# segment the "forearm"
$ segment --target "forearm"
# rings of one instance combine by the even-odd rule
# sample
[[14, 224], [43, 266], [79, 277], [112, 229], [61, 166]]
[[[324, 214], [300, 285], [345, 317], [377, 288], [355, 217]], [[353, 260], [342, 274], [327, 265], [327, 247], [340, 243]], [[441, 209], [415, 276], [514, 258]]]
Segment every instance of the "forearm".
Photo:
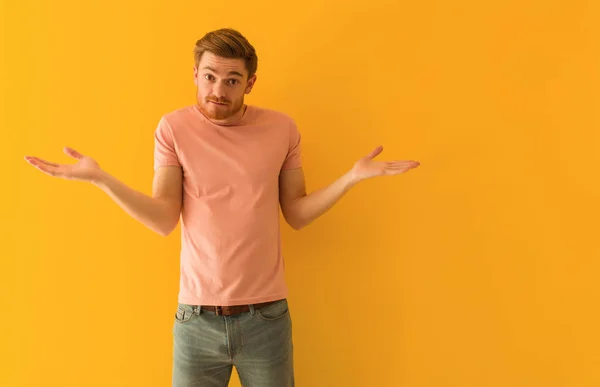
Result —
[[103, 191], [121, 207], [126, 213], [152, 230], [163, 236], [167, 236], [176, 226], [179, 212], [175, 208], [170, 208], [171, 204], [167, 201], [151, 197], [135, 190], [129, 187], [115, 177], [103, 171], [101, 171], [97, 177], [91, 182]]
[[349, 171], [329, 185], [313, 192], [298, 199], [294, 204], [292, 213], [293, 217], [292, 221], [295, 229], [303, 228], [328, 211], [353, 187], [358, 183], [351, 171]]

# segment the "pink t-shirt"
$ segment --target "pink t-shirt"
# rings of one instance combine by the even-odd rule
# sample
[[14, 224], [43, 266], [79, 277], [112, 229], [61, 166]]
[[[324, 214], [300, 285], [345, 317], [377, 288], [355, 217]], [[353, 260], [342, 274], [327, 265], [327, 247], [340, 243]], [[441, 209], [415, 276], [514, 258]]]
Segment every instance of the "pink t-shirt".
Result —
[[284, 276], [284, 263], [280, 239], [279, 196], [279, 171], [301, 166], [300, 144], [301, 136], [293, 119], [283, 113], [256, 106], [248, 105], [243, 117], [233, 124], [218, 125], [211, 122], [193, 105], [162, 115], [155, 133], [154, 169], [165, 166], [181, 166], [183, 171], [183, 204], [181, 218], [180, 288], [177, 301], [184, 304], [229, 306], [265, 302], [287, 297], [288, 291]]

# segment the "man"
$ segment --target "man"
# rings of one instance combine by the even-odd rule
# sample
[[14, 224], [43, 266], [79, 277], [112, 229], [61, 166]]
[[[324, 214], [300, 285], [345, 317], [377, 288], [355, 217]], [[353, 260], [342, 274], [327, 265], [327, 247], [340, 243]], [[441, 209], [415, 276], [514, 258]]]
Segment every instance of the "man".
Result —
[[301, 137], [293, 119], [283, 113], [245, 104], [244, 95], [250, 93], [256, 82], [257, 56], [253, 46], [237, 30], [221, 29], [210, 32], [196, 42], [194, 76], [197, 89], [196, 104], [162, 115], [155, 132], [153, 193], [151, 197], [133, 190], [100, 168], [97, 162], [71, 148], [64, 148], [65, 153], [78, 161], [72, 165], [60, 165], [27, 155], [26, 160], [40, 170], [52, 176], [89, 182], [103, 190], [127, 213], [160, 235], [167, 236], [175, 229], [180, 218], [182, 231], [180, 289], [174, 323], [173, 386], [223, 387], [228, 384], [234, 365], [243, 385], [249, 387], [281, 387], [294, 386], [292, 331], [280, 241], [279, 208], [288, 224], [296, 230], [301, 229], [326, 212], [357, 183], [371, 177], [400, 174], [418, 166], [416, 161], [377, 162], [372, 159], [383, 150], [380, 146], [365, 157], [357, 161], [349, 171], [330, 185], [307, 195], [301, 161]]

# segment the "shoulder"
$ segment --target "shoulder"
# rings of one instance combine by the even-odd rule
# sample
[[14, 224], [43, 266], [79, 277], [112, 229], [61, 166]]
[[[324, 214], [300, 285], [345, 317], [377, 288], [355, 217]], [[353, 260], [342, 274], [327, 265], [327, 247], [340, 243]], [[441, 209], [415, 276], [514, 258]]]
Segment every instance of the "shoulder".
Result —
[[190, 117], [194, 115], [193, 106], [187, 106], [178, 108], [168, 112], [164, 113], [161, 117], [161, 121], [162, 121], [172, 126], [182, 121], [186, 121], [190, 119]]
[[159, 118], [157, 130], [163, 132], [170, 132], [171, 135], [180, 134], [186, 132], [188, 127], [193, 126], [193, 123], [198, 119], [194, 115], [193, 106], [187, 106], [172, 110], [162, 114]]
[[250, 105], [254, 111], [254, 116], [256, 120], [260, 122], [273, 123], [293, 125], [295, 126], [295, 121], [293, 117], [288, 113], [270, 108], [254, 105]]

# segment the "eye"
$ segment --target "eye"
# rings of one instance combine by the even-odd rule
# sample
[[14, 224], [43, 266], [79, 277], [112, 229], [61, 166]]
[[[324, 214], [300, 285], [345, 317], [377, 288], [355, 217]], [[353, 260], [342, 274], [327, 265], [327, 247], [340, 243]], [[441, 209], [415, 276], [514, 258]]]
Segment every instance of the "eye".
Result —
[[207, 80], [212, 80], [213, 76], [210, 74], [206, 74], [205, 77]]
[[239, 83], [238, 80], [234, 79], [231, 79], [229, 80], [231, 84], [235, 84]]

